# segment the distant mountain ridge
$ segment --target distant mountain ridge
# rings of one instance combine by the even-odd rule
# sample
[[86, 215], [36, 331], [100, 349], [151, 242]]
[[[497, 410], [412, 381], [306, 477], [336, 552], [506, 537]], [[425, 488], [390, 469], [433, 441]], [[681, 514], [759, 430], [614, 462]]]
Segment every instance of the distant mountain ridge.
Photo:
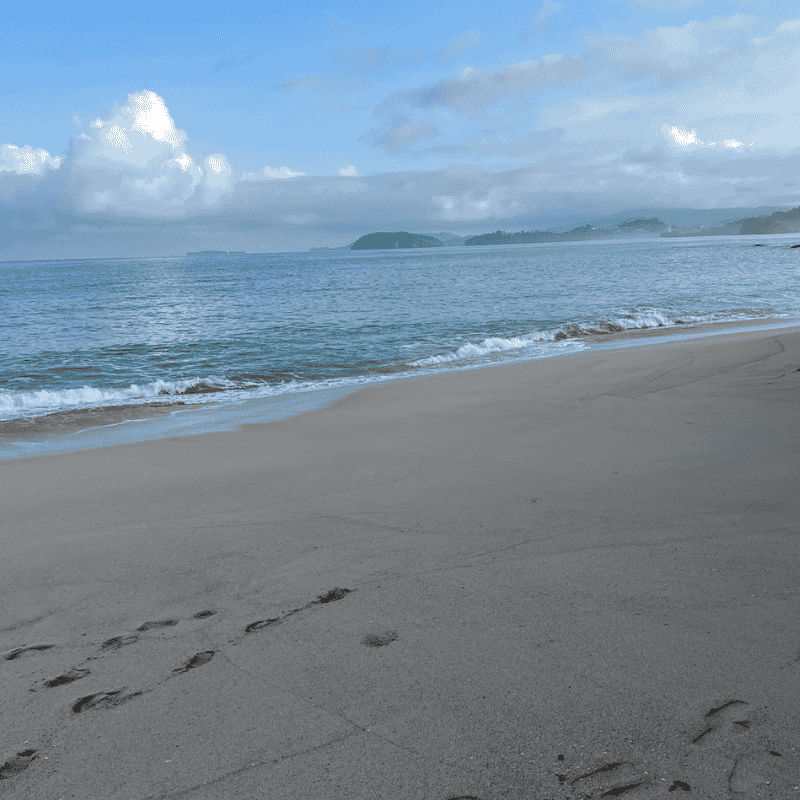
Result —
[[580, 241], [603, 239], [622, 236], [653, 235], [668, 229], [668, 225], [656, 218], [639, 218], [624, 222], [617, 228], [612, 230], [598, 228], [588, 224], [582, 225], [565, 232], [543, 231], [535, 230], [510, 233], [499, 231], [468, 238], [463, 244], [470, 246], [480, 245]]
[[[341, 247], [312, 247], [312, 251], [368, 250], [375, 249], [398, 249], [445, 246], [474, 246], [508, 244], [582, 241], [640, 237], [653, 237], [672, 238], [708, 236], [772, 234], [800, 232], [800, 206], [786, 211], [775, 211], [768, 215], [749, 216], [731, 220], [717, 221], [709, 225], [702, 224], [684, 227], [670, 225], [655, 217], [639, 217], [618, 222], [614, 228], [604, 228], [586, 224], [565, 231], [551, 230], [536, 230], [509, 232], [500, 230], [473, 236], [463, 237], [447, 232], [426, 235], [403, 232], [378, 232], [364, 235], [352, 244]], [[697, 211], [700, 218], [709, 212]]]

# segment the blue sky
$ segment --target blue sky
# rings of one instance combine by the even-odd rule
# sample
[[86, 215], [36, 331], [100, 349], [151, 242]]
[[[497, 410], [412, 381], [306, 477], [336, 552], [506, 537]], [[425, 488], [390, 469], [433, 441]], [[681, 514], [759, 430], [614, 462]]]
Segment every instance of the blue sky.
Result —
[[651, 207], [726, 208], [800, 204], [800, 12], [788, 2], [696, 2], [692, 0], [621, 0], [617, 2], [416, 2], [393, 5], [365, 2], [272, 4], [259, 0], [233, 0], [223, 5], [88, 3], [72, 6], [42, 3], [5, 12], [0, 32], [3, 73], [0, 127], [0, 200], [6, 221], [0, 229], [0, 253], [98, 254], [140, 247], [147, 253], [195, 240], [240, 249], [298, 249], [313, 244], [343, 244], [357, 234], [377, 229], [481, 231], [543, 227], [557, 219]]

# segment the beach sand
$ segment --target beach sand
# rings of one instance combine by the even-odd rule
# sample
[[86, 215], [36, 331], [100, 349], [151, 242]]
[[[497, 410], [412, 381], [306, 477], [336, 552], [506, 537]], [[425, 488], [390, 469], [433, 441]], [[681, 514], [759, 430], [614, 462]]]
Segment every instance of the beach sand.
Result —
[[215, 800], [221, 798], [553, 800], [557, 798], [800, 798], [800, 587], [798, 565], [800, 514], [800, 329], [707, 338], [404, 380], [355, 392], [318, 411], [230, 432], [172, 438], [60, 455], [0, 461], [0, 796], [30, 800], [176, 798]]

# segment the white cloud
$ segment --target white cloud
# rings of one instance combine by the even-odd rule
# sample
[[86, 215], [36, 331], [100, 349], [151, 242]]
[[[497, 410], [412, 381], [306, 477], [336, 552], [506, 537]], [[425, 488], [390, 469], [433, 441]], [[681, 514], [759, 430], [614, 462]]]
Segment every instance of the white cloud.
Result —
[[222, 154], [214, 154], [204, 159], [203, 166], [205, 171], [204, 180], [200, 183], [205, 202], [210, 203], [215, 201], [222, 195], [230, 191], [233, 186], [233, 180], [232, 171], [226, 157]]
[[347, 167], [339, 169], [339, 175], [342, 176], [354, 177], [358, 177], [358, 173], [355, 166], [351, 165]]
[[287, 166], [284, 165], [275, 170], [267, 165], [264, 169], [264, 177], [272, 179], [286, 179], [296, 177], [305, 176], [306, 173], [299, 171], [290, 170]]
[[[545, 55], [537, 60], [527, 60], [488, 71], [468, 67], [457, 74], [428, 85], [392, 93], [377, 110], [378, 115], [402, 115], [403, 109], [416, 108], [426, 111], [439, 108], [464, 116], [487, 111], [514, 100], [529, 98], [548, 90], [564, 90], [580, 86], [607, 87], [614, 92], [640, 84], [651, 91], [653, 78], [663, 87], [695, 83], [710, 76], [741, 71], [759, 46], [746, 38], [756, 21], [755, 17], [735, 14], [728, 17], [713, 18], [705, 22], [691, 21], [682, 26], [664, 26], [644, 31], [638, 36], [615, 36], [587, 37], [587, 50], [570, 58], [560, 54]], [[553, 15], [556, 6], [545, 2], [539, 15]]]
[[201, 167], [186, 150], [187, 134], [176, 127], [162, 98], [150, 90], [130, 94], [125, 105], [116, 105], [108, 119], [96, 118], [72, 142], [72, 146], [66, 162], [79, 203], [85, 210], [121, 210], [138, 212], [173, 213], [184, 211], [197, 192], [205, 203], [212, 203], [232, 188], [231, 168], [223, 154], [209, 156]]
[[[794, 65], [800, 62], [800, 20], [786, 21], [761, 38], [755, 36], [763, 22], [753, 15], [734, 14], [644, 30], [637, 35], [587, 37], [585, 51], [574, 56], [555, 54], [487, 70], [466, 68], [447, 78], [392, 93], [374, 111], [383, 123], [362, 140], [388, 151], [428, 160], [452, 157], [485, 160], [497, 167], [511, 159], [538, 160], [546, 157], [527, 144], [530, 134], [563, 127], [565, 135], [554, 153], [564, 152], [571, 144], [599, 137], [637, 141], [639, 146], [652, 147], [670, 127], [695, 133], [695, 143], [668, 137], [669, 144], [687, 150], [710, 143], [724, 151], [723, 141], [739, 141], [759, 147], [793, 147], [800, 138], [800, 117], [795, 113], [800, 77]], [[436, 142], [424, 141], [436, 130]]]
[[522, 209], [522, 205], [515, 200], [508, 197], [510, 187], [502, 184], [493, 187], [484, 194], [478, 190], [472, 190], [455, 195], [441, 195], [432, 197], [433, 202], [441, 209], [440, 218], [445, 221], [475, 221], [508, 216], [518, 209]]
[[41, 175], [48, 170], [54, 170], [60, 167], [61, 161], [60, 157], [52, 157], [48, 151], [40, 148], [33, 148], [28, 145], [21, 147], [10, 144], [2, 144], [0, 148], [0, 172], [12, 172], [18, 174]]
[[681, 146], [688, 146], [694, 144], [702, 144], [697, 137], [696, 131], [686, 131], [674, 126], [668, 129], [668, 134], [675, 143]]

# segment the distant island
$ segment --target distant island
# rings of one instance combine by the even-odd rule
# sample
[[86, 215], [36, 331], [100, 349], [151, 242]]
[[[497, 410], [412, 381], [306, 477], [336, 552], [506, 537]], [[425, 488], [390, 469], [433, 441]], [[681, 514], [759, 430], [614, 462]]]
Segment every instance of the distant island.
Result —
[[351, 245], [349, 249], [354, 250], [401, 249], [429, 247], [439, 247], [444, 246], [441, 240], [431, 236], [408, 233], [404, 231], [390, 233], [386, 232], [380, 232], [364, 235]]
[[468, 237], [461, 237], [448, 232], [441, 232], [434, 235], [413, 234], [406, 232], [381, 232], [366, 234], [351, 244], [341, 247], [312, 247], [310, 251], [329, 251], [395, 249], [448, 246], [474, 246], [512, 244], [586, 241], [625, 238], [656, 237], [669, 238], [707, 236], [756, 235], [800, 232], [800, 206], [787, 211], [777, 211], [769, 215], [741, 218], [712, 225], [697, 225], [690, 227], [671, 226], [657, 218], [638, 218], [625, 221], [613, 228], [600, 228], [586, 223], [567, 231], [549, 230], [538, 230], [507, 232], [501, 230]]
[[351, 244], [339, 247], [321, 246], [311, 247], [309, 252], [328, 251], [344, 251], [368, 249], [396, 249], [422, 247], [453, 246], [462, 246], [468, 237], [459, 236], [448, 232], [441, 232], [427, 235], [411, 234], [402, 231], [400, 232], [381, 232], [365, 235], [355, 242]]
[[191, 251], [186, 254], [187, 257], [191, 256], [206, 255], [231, 255], [246, 254], [246, 251], [232, 251], [210, 250], [202, 250], [200, 251]]

